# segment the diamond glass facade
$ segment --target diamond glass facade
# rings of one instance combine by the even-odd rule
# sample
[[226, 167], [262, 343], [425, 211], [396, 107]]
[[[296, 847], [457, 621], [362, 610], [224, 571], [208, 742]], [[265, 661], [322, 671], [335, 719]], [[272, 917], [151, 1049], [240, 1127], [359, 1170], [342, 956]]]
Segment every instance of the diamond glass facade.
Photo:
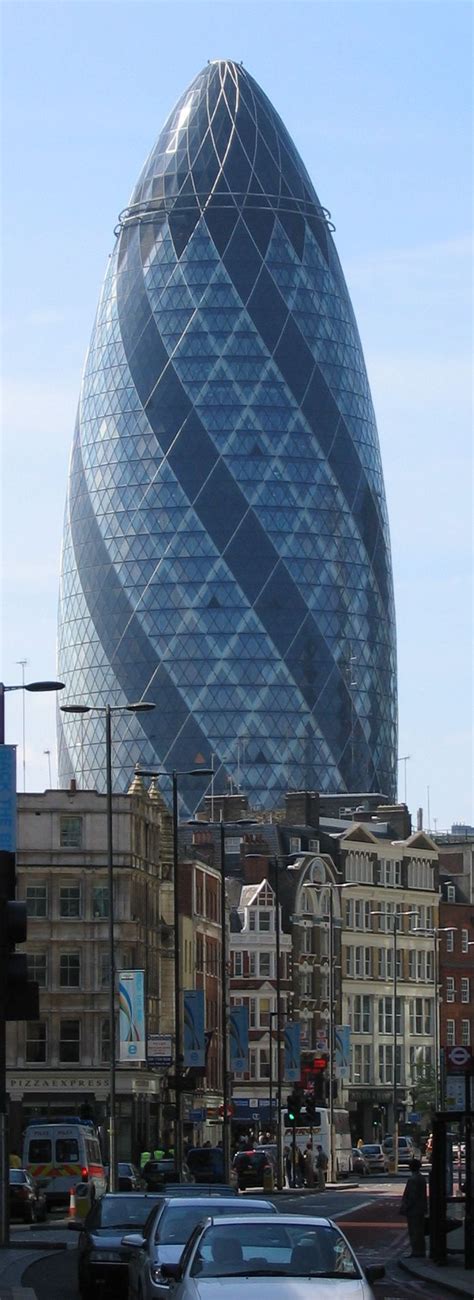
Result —
[[[127, 787], [135, 761], [169, 770], [215, 764], [217, 791], [236, 780], [256, 804], [275, 806], [287, 788], [379, 790], [396, 795], [396, 650], [389, 535], [377, 430], [357, 326], [332, 237], [332, 226], [284, 125], [256, 83], [238, 63], [209, 63], [182, 96], [157, 140], [118, 224], [85, 365], [74, 440], [64, 532], [59, 623], [59, 675], [66, 685], [63, 701], [119, 704], [145, 697], [157, 703], [152, 714], [114, 716], [114, 779], [118, 789]], [[59, 728], [61, 782], [73, 775], [102, 788], [105, 768], [104, 716], [62, 717]], [[179, 787], [188, 810], [194, 808], [199, 790], [183, 779]]]

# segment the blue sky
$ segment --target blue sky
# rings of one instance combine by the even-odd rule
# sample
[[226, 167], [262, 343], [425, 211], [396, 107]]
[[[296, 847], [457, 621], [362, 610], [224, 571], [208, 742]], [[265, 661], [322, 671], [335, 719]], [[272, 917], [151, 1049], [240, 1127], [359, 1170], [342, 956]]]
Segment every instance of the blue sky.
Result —
[[[400, 797], [406, 792], [412, 809], [429, 804], [432, 829], [472, 820], [472, 498], [471, 381], [472, 7], [462, 1], [312, 0], [201, 3], [75, 0], [51, 4], [4, 0], [1, 7], [3, 218], [3, 612], [2, 677], [8, 684], [22, 680], [16, 661], [27, 658], [26, 680], [54, 676], [58, 574], [68, 463], [82, 368], [116, 218], [173, 103], [209, 57], [241, 59], [272, 100], [298, 146], [321, 201], [333, 214], [336, 242], [359, 324], [378, 422], [390, 515], [398, 626], [400, 743]], [[26, 770], [29, 790], [48, 785], [48, 748], [55, 781], [55, 712], [51, 697], [26, 697]], [[7, 699], [7, 740], [22, 742], [21, 696]]]

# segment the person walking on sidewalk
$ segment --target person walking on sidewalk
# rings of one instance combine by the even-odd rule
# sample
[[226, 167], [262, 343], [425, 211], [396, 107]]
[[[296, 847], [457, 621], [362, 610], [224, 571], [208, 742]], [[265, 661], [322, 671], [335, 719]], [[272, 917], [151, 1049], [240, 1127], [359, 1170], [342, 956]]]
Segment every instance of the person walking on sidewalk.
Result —
[[318, 1144], [317, 1149], [316, 1163], [317, 1179], [317, 1184], [318, 1190], [325, 1191], [326, 1173], [328, 1166], [328, 1159], [323, 1149], [321, 1144]]
[[421, 1160], [413, 1159], [410, 1163], [410, 1175], [406, 1183], [400, 1206], [400, 1213], [406, 1215], [412, 1258], [425, 1258], [425, 1217], [427, 1213], [427, 1194], [426, 1181], [421, 1172]]

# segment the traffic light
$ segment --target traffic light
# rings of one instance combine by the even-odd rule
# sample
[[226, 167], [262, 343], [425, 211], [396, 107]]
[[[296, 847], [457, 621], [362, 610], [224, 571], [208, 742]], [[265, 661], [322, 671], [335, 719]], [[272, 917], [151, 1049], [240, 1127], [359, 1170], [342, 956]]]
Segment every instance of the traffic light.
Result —
[[310, 1125], [315, 1123], [316, 1109], [317, 1103], [314, 1095], [314, 1091], [310, 1091], [305, 1094], [305, 1100], [306, 1118]]
[[300, 1095], [295, 1091], [287, 1096], [287, 1110], [284, 1117], [284, 1123], [286, 1127], [290, 1127], [294, 1126], [299, 1122], [302, 1104]]
[[14, 852], [0, 851], [0, 976], [4, 990], [5, 1017], [7, 1021], [39, 1019], [39, 987], [37, 983], [28, 980], [27, 961], [26, 954], [15, 952], [15, 946], [25, 942], [27, 935], [27, 916], [26, 903], [19, 901], [15, 898], [15, 856]]

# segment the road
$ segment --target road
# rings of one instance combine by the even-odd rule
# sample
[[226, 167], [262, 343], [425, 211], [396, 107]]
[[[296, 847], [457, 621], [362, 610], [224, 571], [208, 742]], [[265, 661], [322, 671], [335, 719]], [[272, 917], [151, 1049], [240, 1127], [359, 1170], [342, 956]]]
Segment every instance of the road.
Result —
[[[337, 1221], [347, 1236], [362, 1264], [384, 1264], [386, 1271], [385, 1279], [375, 1285], [374, 1292], [378, 1300], [442, 1300], [447, 1294], [439, 1284], [434, 1285], [415, 1280], [401, 1270], [398, 1261], [409, 1249], [405, 1221], [397, 1213], [404, 1180], [372, 1179], [358, 1188], [296, 1195], [290, 1191], [274, 1200], [281, 1211], [313, 1215], [328, 1215]], [[38, 1300], [78, 1300], [75, 1237], [64, 1228], [56, 1227], [47, 1237], [66, 1240], [68, 1249], [46, 1257], [30, 1266], [23, 1277], [23, 1285], [32, 1288]], [[34, 1228], [30, 1236], [36, 1236]]]

